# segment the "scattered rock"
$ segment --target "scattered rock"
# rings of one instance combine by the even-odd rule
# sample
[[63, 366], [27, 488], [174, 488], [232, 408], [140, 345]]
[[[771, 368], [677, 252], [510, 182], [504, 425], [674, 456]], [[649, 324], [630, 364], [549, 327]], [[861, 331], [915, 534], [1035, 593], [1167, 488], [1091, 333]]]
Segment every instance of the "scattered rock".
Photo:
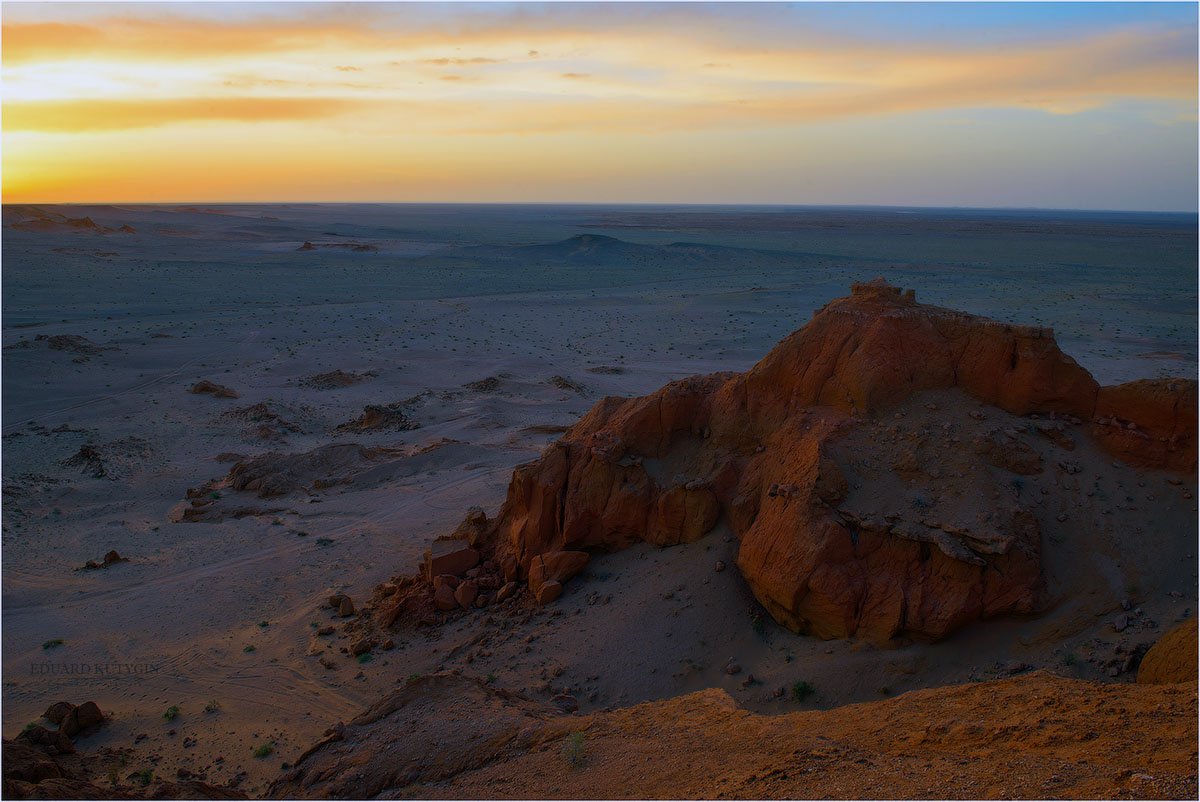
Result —
[[345, 388], [368, 380], [376, 376], [375, 372], [357, 373], [347, 372], [339, 369], [328, 372], [313, 375], [300, 380], [300, 386], [312, 389], [323, 390], [329, 390]]
[[112, 565], [122, 562], [129, 562], [128, 558], [121, 557], [119, 553], [115, 550], [111, 550], [104, 555], [101, 562], [90, 560], [83, 566], [83, 570], [92, 570], [110, 567]]
[[201, 380], [188, 389], [191, 394], [208, 394], [218, 398], [224, 398], [235, 399], [240, 397], [236, 391], [228, 387], [214, 383], [208, 380]]

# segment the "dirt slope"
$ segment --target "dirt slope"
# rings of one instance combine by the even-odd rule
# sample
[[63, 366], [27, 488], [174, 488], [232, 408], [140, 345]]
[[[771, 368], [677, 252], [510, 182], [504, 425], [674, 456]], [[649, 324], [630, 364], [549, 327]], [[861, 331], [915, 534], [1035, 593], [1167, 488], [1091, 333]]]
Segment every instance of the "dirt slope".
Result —
[[491, 691], [478, 681], [447, 675], [420, 678], [310, 751], [268, 791], [271, 797], [492, 798], [1196, 798], [1196, 685], [1104, 685], [1037, 672], [1019, 678], [912, 692], [891, 700], [770, 717], [742, 711], [724, 691], [714, 689], [591, 716], [553, 716], [545, 707]]

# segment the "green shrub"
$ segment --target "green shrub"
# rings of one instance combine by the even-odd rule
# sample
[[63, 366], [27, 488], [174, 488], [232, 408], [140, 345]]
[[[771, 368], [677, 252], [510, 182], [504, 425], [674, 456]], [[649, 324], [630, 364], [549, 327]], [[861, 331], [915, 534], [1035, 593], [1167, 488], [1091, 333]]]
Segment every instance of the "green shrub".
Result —
[[792, 697], [797, 703], [801, 703], [815, 693], [815, 689], [811, 684], [806, 681], [797, 681], [792, 687]]
[[584, 733], [580, 732], [573, 732], [567, 738], [564, 743], [563, 750], [563, 754], [569, 765], [573, 767], [577, 767], [583, 764], [585, 757]]

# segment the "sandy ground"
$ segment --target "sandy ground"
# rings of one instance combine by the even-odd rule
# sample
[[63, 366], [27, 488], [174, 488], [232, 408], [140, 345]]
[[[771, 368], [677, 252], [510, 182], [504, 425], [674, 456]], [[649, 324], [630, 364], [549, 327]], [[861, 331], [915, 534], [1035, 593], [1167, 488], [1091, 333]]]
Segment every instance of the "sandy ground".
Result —
[[[942, 272], [862, 255], [892, 241], [863, 238], [848, 255], [800, 249], [783, 257], [747, 252], [621, 256], [620, 265], [555, 249], [542, 267], [514, 269], [505, 250], [462, 255], [461, 247], [558, 241], [580, 231], [524, 218], [410, 221], [385, 211], [272, 207], [210, 213], [163, 209], [75, 209], [112, 233], [44, 225], [20, 230], [5, 212], [3, 368], [3, 728], [10, 737], [56, 700], [97, 701], [113, 720], [79, 746], [127, 748], [129, 773], [148, 768], [168, 777], [181, 768], [255, 794], [332, 723], [349, 718], [412, 675], [454, 667], [534, 697], [570, 690], [585, 712], [717, 686], [760, 713], [796, 708], [772, 693], [803, 678], [818, 691], [805, 705], [820, 708], [1037, 667], [1108, 680], [1112, 664], [1196, 608], [1195, 481], [1136, 473], [1080, 446], [1078, 485], [1056, 489], [1098, 536], [1085, 544], [1054, 541], [1054, 511], [1047, 510], [1047, 555], [1059, 602], [1039, 620], [990, 622], [940, 644], [903, 644], [893, 649], [801, 638], [764, 621], [733, 567], [734, 546], [719, 529], [694, 545], [660, 551], [641, 547], [595, 561], [556, 606], [497, 618], [469, 615], [434, 634], [397, 636], [397, 648], [361, 664], [337, 652], [346, 641], [314, 634], [336, 620], [322, 602], [336, 590], [364, 600], [377, 582], [414, 568], [429, 539], [454, 527], [469, 507], [497, 508], [513, 466], [532, 457], [603, 394], [640, 395], [687, 374], [744, 369], [852, 281], [888, 271], [926, 299], [978, 313], [1011, 316], [1016, 295], [1043, 298], [1042, 307], [1017, 304], [1019, 322], [1069, 322], [1063, 345], [1104, 382], [1195, 370], [1195, 287], [1191, 274], [1156, 276], [1153, 288], [1090, 277], [1015, 291], [1000, 266], [957, 255], [970, 269]], [[333, 442], [395, 447], [403, 452], [346, 485], [245, 503], [272, 513], [207, 522], [169, 523], [168, 512], [192, 489], [230, 469], [222, 454], [299, 453]], [[419, 429], [339, 434], [368, 405], [400, 403]], [[322, 390], [303, 380], [334, 369], [374, 375], [350, 387]], [[268, 440], [242, 410], [261, 402], [287, 424]], [[596, 230], [638, 242], [698, 241], [697, 231], [647, 236], [613, 226]], [[187, 393], [202, 378], [236, 389], [236, 400]], [[99, 571], [76, 570], [112, 549], [130, 560]], [[373, 245], [373, 252], [326, 246], [345, 240]], [[744, 666], [737, 676], [722, 671], [730, 657]], [[1123, 614], [1131, 623], [1118, 634], [1110, 622]]]

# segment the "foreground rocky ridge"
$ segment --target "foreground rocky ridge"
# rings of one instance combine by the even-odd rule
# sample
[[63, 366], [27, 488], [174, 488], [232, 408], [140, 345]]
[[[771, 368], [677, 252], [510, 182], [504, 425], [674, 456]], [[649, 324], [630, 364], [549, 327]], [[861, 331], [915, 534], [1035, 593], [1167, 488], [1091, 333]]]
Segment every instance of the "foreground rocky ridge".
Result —
[[[748, 371], [687, 378], [640, 399], [605, 398], [536, 461], [516, 468], [503, 506], [494, 521], [474, 513], [455, 534], [497, 577], [490, 584], [525, 581], [540, 602], [556, 599], [571, 572], [548, 576], [544, 563], [582, 565], [573, 552], [617, 550], [640, 540], [663, 546], [694, 541], [723, 521], [740, 542], [736, 564], [757, 598], [777, 621], [798, 632], [885, 641], [902, 635], [937, 639], [980, 617], [1037, 612], [1046, 601], [1039, 527], [1030, 502], [1020, 500], [1021, 479], [1049, 469], [1029, 438], [1052, 442], [1064, 457], [1049, 468], [1066, 477], [1077, 471], [1068, 457], [1082, 435], [1116, 456], [1146, 469], [1193, 473], [1196, 468], [1196, 381], [1182, 379], [1143, 381], [1103, 388], [1056, 345], [1050, 329], [1016, 326], [917, 303], [913, 294], [878, 281], [854, 286], [851, 296], [831, 302]], [[855, 470], [864, 450], [887, 452], [889, 475], [942, 479], [937, 497], [925, 498], [921, 483], [909, 483], [906, 508], [880, 507], [871, 495], [872, 470]], [[906, 429], [906, 413], [888, 414], [919, 399], [933, 412], [968, 401], [978, 404], [958, 431], [949, 412], [941, 428]], [[1017, 425], [988, 427], [989, 409], [998, 417], [1029, 416]], [[384, 616], [393, 621], [412, 593], [394, 602]], [[995, 488], [1015, 488], [1017, 499], [1000, 497]]]
[[[1013, 679], [912, 692], [891, 700], [769, 717], [741, 710], [723, 690], [713, 689], [609, 712], [571, 717], [464, 677], [445, 675], [417, 678], [310, 749], [268, 789], [270, 798], [895, 798], [1194, 798], [1196, 794], [1196, 685], [1103, 685], [1040, 672]], [[706, 758], [697, 762], [694, 749], [702, 743]]]

